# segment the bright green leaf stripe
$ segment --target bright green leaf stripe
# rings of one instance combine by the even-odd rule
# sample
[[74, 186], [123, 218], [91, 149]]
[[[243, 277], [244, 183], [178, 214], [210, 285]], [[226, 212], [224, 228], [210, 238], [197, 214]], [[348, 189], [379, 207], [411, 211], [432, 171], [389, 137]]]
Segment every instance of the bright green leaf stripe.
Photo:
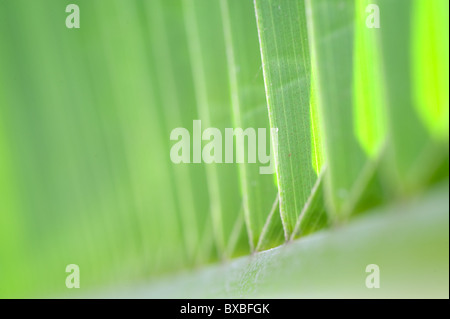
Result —
[[280, 199], [280, 211], [286, 238], [291, 235], [298, 217], [309, 195], [316, 178], [311, 162], [310, 92], [310, 79], [311, 71], [306, 26], [305, 9], [302, 1], [290, 0], [255, 0], [255, 4], [264, 74], [268, 107], [271, 127], [278, 128], [278, 148], [275, 152], [276, 166]]
[[412, 26], [410, 37], [412, 41], [411, 47], [412, 53], [412, 66], [414, 74], [414, 97], [415, 105], [428, 130], [438, 139], [448, 140], [449, 128], [449, 1], [445, 0], [414, 0], [414, 5], [412, 17], [414, 22]]
[[[228, 74], [230, 85], [231, 101], [235, 128], [254, 128], [257, 132], [258, 128], [266, 128], [266, 141], [270, 139], [270, 129], [265, 100], [264, 82], [261, 64], [258, 37], [252, 0], [220, 0], [228, 64]], [[250, 245], [254, 249], [258, 241], [266, 219], [269, 214], [273, 200], [277, 192], [276, 187], [273, 183], [271, 174], [260, 174], [260, 166], [269, 164], [254, 163], [256, 164], [244, 163], [239, 165], [241, 188], [245, 218]]]
[[314, 78], [314, 72], [312, 69], [311, 84], [310, 107], [311, 138], [312, 161], [312, 165], [317, 175], [319, 175], [325, 160], [324, 157], [322, 138], [321, 131], [319, 116], [318, 112], [317, 99], [316, 97], [317, 91], [314, 87], [315, 83]]
[[355, 133], [364, 151], [372, 157], [377, 155], [384, 143], [386, 134], [385, 95], [382, 76], [382, 67], [378, 48], [379, 44], [376, 40], [380, 29], [374, 28], [368, 28], [366, 24], [368, 18], [370, 23], [375, 17], [371, 19], [369, 14], [373, 15], [373, 11], [366, 12], [366, 8], [374, 2], [370, 0], [357, 0], [355, 12], [355, 30], [353, 66], [353, 72], [354, 116], [353, 115], [354, 123]]
[[354, 134], [353, 123], [353, 66], [354, 0], [308, 0], [306, 2], [310, 45], [317, 91], [317, 101], [319, 108], [319, 114], [323, 130], [324, 149], [328, 165], [328, 169], [326, 181], [327, 202], [330, 212], [339, 219], [346, 218], [349, 212], [344, 211], [343, 204], [352, 196], [353, 186], [360, 173], [365, 161], [364, 155]]

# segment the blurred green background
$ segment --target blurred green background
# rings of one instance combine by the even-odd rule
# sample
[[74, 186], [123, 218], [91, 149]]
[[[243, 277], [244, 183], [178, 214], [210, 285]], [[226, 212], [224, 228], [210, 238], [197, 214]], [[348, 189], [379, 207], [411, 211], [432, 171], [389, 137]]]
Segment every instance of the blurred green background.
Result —
[[[209, 10], [220, 15], [218, 2], [203, 1], [189, 2], [183, 7], [181, 1], [76, 1], [81, 11], [81, 29], [67, 29], [65, 23], [67, 2], [56, 0], [37, 1], [0, 1], [1, 90], [0, 99], [1, 112], [0, 291], [0, 296], [44, 295], [64, 289], [66, 264], [76, 263], [83, 271], [82, 285], [88, 287], [108, 283], [138, 280], [149, 276], [237, 255], [247, 254], [249, 249], [242, 219], [236, 220], [242, 212], [237, 169], [232, 164], [208, 169], [202, 164], [177, 166], [170, 161], [170, 131], [177, 127], [185, 127], [192, 132], [192, 120], [202, 118], [204, 127], [233, 127], [228, 86], [225, 50], [220, 22]], [[249, 71], [261, 96], [252, 103], [252, 112], [268, 126], [256, 27], [253, 16], [252, 2], [248, 2], [250, 32], [254, 35], [248, 45], [254, 49], [254, 60]], [[204, 50], [198, 46], [209, 46], [201, 61], [208, 76], [207, 95], [203, 108], [212, 108], [211, 115], [200, 116], [194, 84], [196, 56], [190, 56], [190, 50]], [[189, 48], [185, 25], [194, 13], [203, 15], [203, 38], [196, 48]], [[271, 198], [260, 198], [269, 211], [276, 194], [272, 176], [263, 178], [273, 190]], [[209, 210], [219, 210], [219, 220], [212, 220]], [[207, 178], [218, 173], [213, 186], [207, 186]], [[227, 247], [233, 228], [237, 243]]]

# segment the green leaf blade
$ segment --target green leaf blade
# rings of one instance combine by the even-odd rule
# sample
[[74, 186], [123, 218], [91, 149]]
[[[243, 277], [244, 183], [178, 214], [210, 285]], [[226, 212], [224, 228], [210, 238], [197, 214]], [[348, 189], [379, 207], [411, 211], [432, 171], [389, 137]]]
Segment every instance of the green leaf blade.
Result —
[[278, 129], [278, 147], [275, 151], [277, 173], [280, 201], [280, 211], [286, 238], [289, 238], [293, 231], [298, 217], [307, 199], [316, 178], [311, 162], [310, 92], [310, 83], [311, 69], [306, 28], [305, 8], [302, 2], [296, 1], [282, 1], [278, 0], [268, 1], [255, 0], [255, 8], [257, 17], [260, 42], [270, 122], [272, 128]]

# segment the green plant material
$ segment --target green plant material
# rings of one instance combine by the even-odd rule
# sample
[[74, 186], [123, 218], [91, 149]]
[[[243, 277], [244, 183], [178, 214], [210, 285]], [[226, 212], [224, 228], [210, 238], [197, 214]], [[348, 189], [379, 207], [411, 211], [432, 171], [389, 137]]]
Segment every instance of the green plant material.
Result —
[[351, 212], [343, 209], [344, 204], [353, 196], [355, 182], [358, 178], [365, 162], [365, 157], [354, 134], [353, 123], [353, 84], [353, 69], [354, 1], [350, 0], [340, 0], [336, 1], [322, 0], [313, 1], [307, 0], [306, 5], [308, 12], [308, 28], [315, 80], [315, 87], [317, 91], [317, 100], [319, 111], [319, 116], [322, 123], [325, 154], [328, 167], [325, 189], [327, 193], [326, 200], [329, 212], [334, 219], [346, 219]]
[[325, 204], [323, 187], [326, 168], [323, 168], [323, 170], [319, 176], [314, 186], [311, 190], [311, 193], [298, 219], [293, 233], [291, 239], [302, 237], [324, 228], [329, 225], [329, 219], [326, 211]]
[[319, 175], [323, 166], [325, 160], [324, 159], [321, 131], [316, 98], [316, 89], [314, 89], [314, 77], [312, 74], [311, 79], [311, 84], [310, 107], [310, 112], [311, 134], [311, 138], [312, 162], [313, 168], [317, 175]]
[[[230, 83], [231, 102], [234, 119], [233, 123], [235, 128], [253, 128], [257, 130], [261, 128], [266, 128], [266, 142], [270, 140], [270, 130], [265, 97], [264, 84], [257, 31], [252, 0], [220, 0], [228, 67], [228, 76]], [[251, 249], [254, 250], [258, 242], [265, 222], [269, 214], [272, 203], [277, 191], [276, 186], [272, 183], [273, 176], [269, 174], [260, 174], [261, 163], [239, 163], [240, 184], [248, 235]], [[269, 142], [265, 148], [269, 151]]]
[[[216, 1], [201, 1], [183, 0], [183, 6], [190, 58], [199, 118], [204, 128], [213, 127], [223, 130], [227, 127], [231, 127], [232, 120], [229, 107], [231, 103], [229, 94], [227, 61], [223, 27], [221, 19], [220, 3]], [[235, 167], [212, 163], [205, 166], [206, 172], [214, 237], [219, 255], [225, 254], [226, 242], [236, 220], [239, 210], [241, 198], [238, 189], [239, 182]]]
[[[135, 256], [128, 259], [151, 269], [177, 268], [163, 254], [171, 254], [178, 264], [185, 265], [191, 256], [181, 230], [180, 212], [175, 199], [181, 195], [176, 188], [170, 165], [166, 159], [168, 150], [165, 141], [169, 136], [166, 130], [164, 119], [158, 111], [162, 105], [166, 106], [167, 102], [158, 92], [167, 88], [158, 86], [158, 70], [146, 59], [149, 54], [158, 55], [158, 51], [145, 51], [152, 47], [141, 40], [145, 37], [140, 26], [138, 16], [139, 9], [134, 2], [130, 5], [122, 1], [112, 2], [106, 9], [99, 1], [86, 8], [115, 18], [117, 22], [113, 33], [109, 20], [100, 19], [95, 27], [85, 28], [88, 35], [93, 30], [97, 32], [102, 51], [107, 53], [104, 58], [105, 63], [94, 67], [95, 73], [99, 78], [92, 80], [100, 82], [99, 95], [94, 98], [95, 107], [102, 116], [111, 110], [111, 118], [104, 119], [106, 125], [113, 123], [118, 127], [104, 128], [112, 141], [105, 142], [117, 157], [110, 160], [113, 171], [113, 181], [117, 188], [115, 192], [119, 199], [119, 207], [120, 217], [117, 222], [129, 223], [129, 232], [135, 236], [124, 234], [128, 244], [135, 249]], [[107, 74], [115, 80], [109, 83], [103, 79], [102, 74]], [[127, 254], [125, 249], [119, 247], [118, 254]], [[92, 117], [91, 113], [87, 110], [86, 118]], [[161, 213], [148, 214], [149, 210]], [[158, 192], [148, 192], [158, 188]], [[106, 221], [112, 217], [105, 216]], [[93, 127], [95, 122], [88, 124]], [[109, 132], [115, 129], [117, 133]]]
[[[154, 74], [153, 93], [158, 99], [160, 107], [156, 108], [164, 130], [164, 136], [170, 136], [171, 130], [177, 127], [183, 127], [191, 129], [193, 121], [198, 118], [195, 106], [196, 101], [193, 92], [191, 70], [186, 68], [189, 66], [188, 50], [185, 38], [180, 36], [184, 26], [181, 2], [170, 4], [157, 0], [137, 4], [143, 32], [139, 35], [149, 40], [144, 42], [147, 52], [151, 52], [152, 56], [148, 59], [149, 69]], [[198, 250], [200, 237], [211, 224], [207, 218], [208, 214], [208, 202], [196, 194], [207, 193], [205, 173], [203, 167], [193, 167], [188, 165], [172, 164], [170, 170], [174, 188], [179, 219], [180, 227], [187, 256], [190, 262], [201, 262], [209, 259], [210, 249]], [[169, 155], [171, 145], [166, 143], [164, 152]]]
[[378, 49], [379, 43], [377, 43], [379, 28], [368, 28], [366, 24], [369, 14], [365, 9], [373, 2], [369, 0], [356, 0], [355, 17], [354, 47], [353, 58], [354, 62], [353, 69], [353, 81], [352, 85], [354, 97], [353, 96], [354, 122], [355, 134], [366, 154], [372, 157], [376, 157], [379, 153], [381, 148], [384, 144], [386, 135], [385, 95], [383, 86], [382, 67], [380, 60], [380, 54]]
[[[414, 59], [410, 48], [418, 48], [414, 41], [421, 41], [420, 46], [430, 46], [430, 51], [437, 47], [433, 34], [429, 33], [430, 39], [424, 44], [422, 32], [427, 32], [428, 28], [420, 19], [414, 20], [414, 9], [417, 3], [409, 0], [398, 0], [394, 1], [378, 0], [378, 4], [383, 18], [379, 38], [383, 64], [384, 82], [386, 88], [389, 132], [387, 154], [389, 158], [387, 179], [393, 184], [392, 188], [397, 192], [404, 195], [414, 193], [421, 189], [439, 164], [445, 152], [442, 146], [433, 142], [417, 112], [415, 101], [417, 96], [421, 96], [422, 103], [426, 99], [433, 100], [443, 93], [431, 91], [424, 85], [420, 88], [414, 86], [414, 69], [419, 70], [416, 76], [421, 76], [420, 71], [427, 67], [431, 73], [434, 68], [433, 64], [439, 63], [436, 57], [428, 56], [429, 59]], [[425, 111], [431, 114], [435, 114], [437, 105]], [[436, 81], [435, 75], [430, 75], [429, 81]], [[424, 54], [428, 49], [422, 49], [419, 54]], [[423, 114], [424, 106], [418, 106]], [[429, 116], [436, 119], [436, 114]], [[440, 90], [440, 83], [436, 89]], [[436, 123], [437, 127], [443, 124]], [[417, 27], [412, 26], [417, 23]], [[442, 101], [438, 101], [441, 106]]]
[[270, 122], [271, 128], [278, 128], [278, 147], [275, 151], [275, 158], [280, 201], [280, 212], [286, 239], [291, 236], [298, 217], [307, 199], [317, 177], [311, 164], [311, 139], [310, 108], [310, 80], [311, 70], [306, 27], [305, 8], [303, 2], [299, 1], [273, 0], [267, 1], [255, 0], [255, 7], [258, 24], [258, 28]]
[[[448, 268], [449, 248], [448, 179], [443, 185], [430, 191], [425, 196], [387, 208], [379, 209], [354, 219], [346, 226], [317, 233], [277, 248], [239, 259], [226, 266], [215, 266], [191, 273], [156, 281], [153, 284], [106, 292], [101, 296], [133, 298], [181, 298], [187, 295], [191, 298], [386, 298], [449, 298]], [[366, 267], [370, 264], [377, 264], [380, 270], [380, 289], [368, 289], [365, 284], [367, 276]]]
[[280, 216], [279, 207], [279, 195], [277, 194], [271, 210], [268, 216], [263, 228], [259, 239], [256, 247], [256, 251], [261, 251], [273, 248], [279, 246], [285, 242], [283, 227]]
[[[89, 291], [108, 291], [105, 296], [166, 297], [448, 297], [448, 2], [443, 0], [379, 0], [381, 29], [365, 28], [367, 0], [254, 0], [112, 0], [108, 1], [76, 0], [81, 10], [81, 29], [69, 29], [65, 27], [66, 3], [56, 0], [0, 0], [0, 297], [86, 297]], [[193, 143], [193, 120], [202, 120], [202, 129], [216, 126], [221, 132], [230, 127], [277, 128], [279, 146], [275, 150], [277, 175], [260, 175], [258, 164], [177, 164], [170, 162], [171, 131], [180, 126], [191, 132], [191, 152], [209, 142]], [[374, 262], [381, 267], [381, 289], [365, 289], [365, 267]], [[66, 289], [66, 266], [75, 262], [81, 269], [81, 289]], [[174, 273], [197, 269], [183, 276]], [[234, 261], [227, 259], [252, 254]]]
[[432, 1], [418, 0], [414, 0], [412, 18], [413, 22], [410, 38], [412, 42], [410, 49], [412, 53], [413, 91], [415, 105], [420, 116], [427, 128], [435, 138], [448, 141], [449, 127], [449, 2], [445, 0], [436, 0]]
[[[8, 258], [8, 263], [1, 263], [3, 273], [9, 274], [18, 270], [17, 267], [20, 267], [19, 271], [23, 272], [27, 271], [23, 267], [25, 256], [23, 256], [24, 248], [23, 238], [24, 238], [22, 226], [23, 222], [15, 212], [18, 211], [18, 206], [20, 202], [16, 183], [14, 182], [13, 173], [16, 169], [11, 157], [11, 146], [7, 144], [8, 139], [5, 135], [6, 132], [2, 128], [8, 125], [2, 121], [0, 116], [0, 149], [2, 153], [0, 157], [0, 194], [2, 194], [2, 199], [0, 203], [0, 256]], [[11, 287], [11, 294], [16, 294], [26, 287], [26, 282], [20, 278], [0, 276], [1, 284], [7, 287]], [[2, 89], [6, 87], [3, 82], [0, 82], [0, 106], [9, 100], [8, 92]]]

